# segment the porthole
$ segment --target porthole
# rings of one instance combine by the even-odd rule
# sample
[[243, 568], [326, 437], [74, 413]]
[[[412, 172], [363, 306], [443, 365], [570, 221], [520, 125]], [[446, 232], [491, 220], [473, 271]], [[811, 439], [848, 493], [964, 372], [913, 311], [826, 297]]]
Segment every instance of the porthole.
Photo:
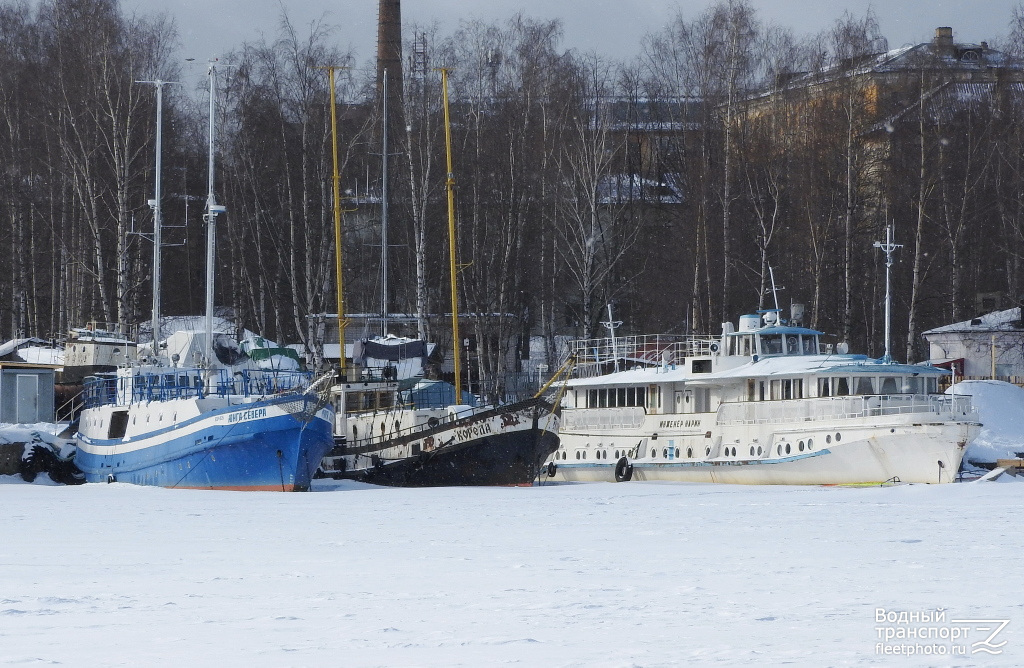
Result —
[[688, 458], [692, 458], [693, 457], [693, 453], [692, 448], [688, 448], [687, 451], [687, 456]]
[[617, 451], [614, 451], [614, 456], [618, 461], [619, 457], [619, 451], [615, 450]]
[[777, 454], [780, 455], [781, 455], [781, 453], [782, 447], [780, 443], [777, 447]]
[[562, 454], [562, 458], [563, 460], [567, 459], [567, 452], [563, 452]]
[[679, 448], [675, 448], [675, 452], [674, 454], [675, 458], [679, 458], [680, 456], [680, 450]]
[[585, 461], [587, 458], [587, 452], [585, 451], [583, 451], [582, 456], [582, 457]]
[[762, 453], [762, 448], [763, 447], [759, 446], [757, 448], [757, 454], [759, 457]]
[[754, 456], [755, 452], [754, 446], [751, 446], [750, 449], [750, 455], [753, 456]]
[[807, 444], [808, 450], [813, 450], [813, 439], [808, 439]]
[[787, 443], [785, 447], [785, 450], [786, 454], [790, 454], [791, 452], [791, 448], [790, 444]]
[[578, 450], [576, 453], [576, 458], [577, 460], [581, 459], [581, 454]]
[[663, 451], [663, 456], [664, 458], [668, 458], [669, 454], [668, 455], [668, 450], [666, 447]]
[[650, 454], [651, 458], [656, 458], [657, 456], [657, 452], [655, 448], [652, 448]]
[[841, 433], [836, 433], [835, 438], [835, 439], [837, 443], [841, 441]]
[[804, 441], [800, 441], [798, 445], [799, 451], [802, 452], [804, 451], [805, 445]]
[[709, 456], [710, 454], [710, 447], [707, 447], [706, 450], [706, 456]]
[[826, 435], [826, 443], [831, 443], [831, 439], [832, 439], [831, 435]]

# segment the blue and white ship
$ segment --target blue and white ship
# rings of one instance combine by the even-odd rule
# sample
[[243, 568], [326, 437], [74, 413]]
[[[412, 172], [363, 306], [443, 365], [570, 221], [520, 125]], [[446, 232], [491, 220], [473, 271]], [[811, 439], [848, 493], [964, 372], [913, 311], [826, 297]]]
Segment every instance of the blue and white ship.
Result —
[[328, 403], [332, 374], [315, 382], [295, 364], [276, 364], [270, 350], [246, 351], [214, 334], [213, 313], [216, 219], [226, 209], [214, 197], [214, 155], [215, 67], [210, 67], [210, 95], [209, 188], [206, 210], [207, 238], [206, 316], [203, 332], [179, 332], [163, 343], [160, 336], [160, 93], [165, 82], [156, 81], [157, 99], [156, 195], [150, 203], [154, 210], [153, 345], [147, 360], [118, 368], [115, 373], [91, 378], [85, 382], [85, 406], [80, 415], [75, 462], [89, 482], [120, 482], [178, 488], [286, 491], [306, 491], [321, 460], [333, 445], [333, 410]]
[[332, 376], [311, 385], [309, 373], [293, 370], [249, 368], [244, 369], [139, 365], [120, 368], [113, 374], [90, 378], [85, 385], [85, 407], [80, 417], [75, 462], [90, 482], [119, 482], [177, 488], [283, 491], [306, 491], [321, 459], [333, 445], [332, 431], [333, 412], [327, 401]]

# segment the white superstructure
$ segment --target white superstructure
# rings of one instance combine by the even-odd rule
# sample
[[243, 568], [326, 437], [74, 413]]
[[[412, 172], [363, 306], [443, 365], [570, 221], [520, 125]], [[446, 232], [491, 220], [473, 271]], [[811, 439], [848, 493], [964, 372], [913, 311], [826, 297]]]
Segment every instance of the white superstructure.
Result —
[[837, 352], [819, 342], [820, 331], [782, 324], [777, 310], [741, 317], [738, 329], [725, 322], [721, 336], [619, 337], [615, 347], [619, 371], [610, 356], [610, 342], [594, 340], [576, 342], [578, 377], [570, 381], [563, 405], [559, 448], [547, 463], [546, 474], [553, 480], [587, 481], [636, 479], [755, 484], [839, 484], [880, 483], [890, 480], [931, 483], [952, 481], [957, 474], [966, 444], [977, 435], [980, 426], [969, 396], [938, 394], [938, 380], [947, 371], [929, 366], [899, 364], [846, 353], [843, 343]]

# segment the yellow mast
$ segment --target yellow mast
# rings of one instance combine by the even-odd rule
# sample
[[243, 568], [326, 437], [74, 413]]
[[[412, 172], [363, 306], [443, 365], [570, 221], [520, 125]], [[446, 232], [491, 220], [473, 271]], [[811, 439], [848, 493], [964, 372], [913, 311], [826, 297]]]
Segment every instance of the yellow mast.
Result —
[[339, 376], [344, 381], [346, 368], [344, 303], [343, 292], [341, 202], [336, 115], [335, 70], [340, 68], [331, 65], [325, 68], [328, 72], [330, 93], [331, 129], [333, 157], [333, 201], [335, 244], [336, 249], [337, 303], [337, 320], [339, 331]]
[[460, 356], [461, 340], [459, 332], [457, 292], [456, 235], [455, 226], [454, 195], [455, 181], [453, 169], [448, 90], [448, 68], [438, 68], [442, 75], [442, 85], [445, 131], [447, 166], [446, 188], [447, 192], [450, 253], [451, 297], [453, 344], [454, 383], [456, 404], [461, 404], [461, 361]]

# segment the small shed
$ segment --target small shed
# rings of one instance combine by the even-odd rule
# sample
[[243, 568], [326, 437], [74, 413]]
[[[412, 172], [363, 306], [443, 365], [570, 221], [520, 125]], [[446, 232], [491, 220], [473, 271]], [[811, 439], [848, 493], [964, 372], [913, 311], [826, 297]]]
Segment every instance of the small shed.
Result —
[[52, 423], [55, 419], [55, 366], [12, 362], [0, 362], [0, 423], [19, 424]]
[[960, 379], [998, 379], [1018, 384], [1024, 383], [1024, 325], [1021, 318], [1021, 307], [991, 312], [972, 319], [928, 330], [922, 334], [929, 344], [929, 360], [937, 366], [953, 367]]

